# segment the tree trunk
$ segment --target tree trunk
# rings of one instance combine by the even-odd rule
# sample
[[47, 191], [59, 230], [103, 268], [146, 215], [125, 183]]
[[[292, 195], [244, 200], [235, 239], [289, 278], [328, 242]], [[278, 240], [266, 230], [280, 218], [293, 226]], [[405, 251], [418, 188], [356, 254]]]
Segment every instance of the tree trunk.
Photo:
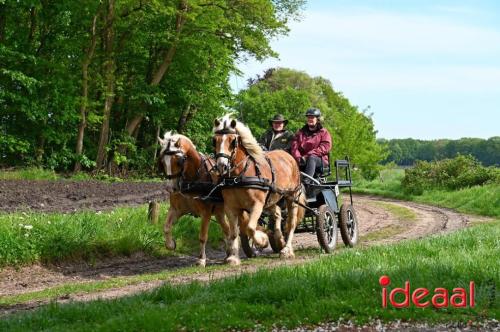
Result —
[[[173, 41], [170, 47], [164, 54], [162, 63], [160, 65], [152, 76], [151, 82], [148, 84], [151, 86], [157, 86], [161, 81], [169, 69], [175, 55], [177, 48], [178, 43], [180, 39], [181, 33], [186, 20], [186, 15], [188, 8], [187, 0], [179, 0], [178, 10], [176, 17], [176, 33]], [[129, 121], [126, 131], [131, 135], [136, 129], [142, 121], [144, 117], [143, 115], [137, 115]]]
[[158, 150], [157, 146], [159, 141], [158, 142], [158, 138], [160, 134], [160, 125], [158, 125], [157, 128], [155, 139], [155, 145], [153, 162], [152, 169], [153, 171], [157, 168], [156, 163], [157, 156]]
[[37, 141], [37, 145], [35, 155], [35, 160], [38, 167], [41, 167], [43, 162], [43, 158], [45, 151], [45, 141], [46, 141], [44, 136], [43, 133], [40, 133], [38, 138]]
[[5, 40], [5, 36], [6, 18], [6, 5], [4, 4], [0, 4], [0, 43], [3, 43]]
[[192, 119], [196, 112], [196, 108], [191, 106], [191, 104], [190, 103], [182, 113], [179, 119], [177, 130], [178, 133], [183, 134], [185, 133], [186, 126], [188, 122]]
[[31, 43], [34, 39], [35, 34], [36, 30], [36, 15], [37, 17], [36, 9], [37, 8], [33, 7], [31, 8], [30, 9], [30, 30], [28, 38], [28, 39]]
[[94, 17], [92, 23], [90, 44], [88, 48], [82, 64], [82, 97], [80, 111], [80, 118], [81, 116], [78, 132], [76, 147], [76, 153], [77, 159], [74, 166], [74, 171], [75, 173], [81, 170], [81, 164], [79, 158], [82, 154], [83, 148], [83, 142], [85, 129], [87, 124], [86, 120], [88, 99], [88, 68], [90, 64], [93, 57], [96, 46], [96, 26], [97, 18], [99, 14], [99, 8], [97, 13]]
[[105, 100], [103, 114], [103, 120], [101, 129], [96, 162], [96, 170], [98, 171], [105, 167], [106, 157], [107, 153], [105, 148], [108, 141], [109, 133], [110, 114], [114, 99], [114, 91], [115, 85], [114, 80], [115, 66], [113, 50], [114, 36], [114, 30], [113, 26], [114, 20], [114, 9], [115, 0], [107, 0], [107, 10], [105, 22], [104, 35], [105, 60], [104, 67], [104, 75], [106, 84], [105, 93]]

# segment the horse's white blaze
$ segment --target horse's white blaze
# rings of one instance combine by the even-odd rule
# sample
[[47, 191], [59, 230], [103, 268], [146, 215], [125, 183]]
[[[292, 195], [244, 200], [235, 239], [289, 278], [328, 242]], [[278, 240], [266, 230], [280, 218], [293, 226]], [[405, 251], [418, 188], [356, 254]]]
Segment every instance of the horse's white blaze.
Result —
[[[164, 164], [166, 168], [166, 170], [165, 171], [167, 176], [168, 176], [172, 175], [171, 164], [171, 155], [165, 155], [164, 158]], [[172, 181], [175, 179], [167, 179], [167, 186], [173, 186], [174, 182]]]
[[[228, 166], [229, 161], [228, 158], [222, 157], [218, 157], [217, 160], [217, 164], [220, 172], [221, 170], [221, 173], [223, 169]], [[225, 154], [225, 143], [227, 138], [225, 134], [221, 136], [223, 137], [222, 138], [221, 143], [217, 152], [218, 153]]]

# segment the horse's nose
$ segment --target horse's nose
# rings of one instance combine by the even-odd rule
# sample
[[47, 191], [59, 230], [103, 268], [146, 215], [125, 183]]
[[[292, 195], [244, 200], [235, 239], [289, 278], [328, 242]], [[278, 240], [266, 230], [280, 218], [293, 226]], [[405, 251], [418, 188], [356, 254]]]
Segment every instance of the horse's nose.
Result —
[[226, 160], [221, 158], [218, 162], [217, 164], [218, 168], [219, 174], [222, 175], [227, 171], [228, 167]]

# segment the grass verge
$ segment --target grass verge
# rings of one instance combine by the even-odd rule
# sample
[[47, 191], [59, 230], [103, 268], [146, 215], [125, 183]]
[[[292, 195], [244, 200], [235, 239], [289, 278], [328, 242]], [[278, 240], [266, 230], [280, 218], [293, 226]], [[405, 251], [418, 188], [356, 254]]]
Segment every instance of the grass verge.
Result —
[[[0, 322], [0, 330], [17, 331], [39, 329], [85, 331], [91, 330], [120, 331], [155, 330], [198, 330], [213, 331], [233, 329], [254, 329], [267, 330], [275, 326], [291, 328], [298, 326], [349, 318], [361, 324], [376, 318], [386, 321], [396, 319], [437, 322], [462, 321], [477, 321], [488, 318], [500, 318], [500, 293], [497, 286], [500, 282], [500, 267], [497, 263], [499, 253], [500, 223], [495, 222], [462, 230], [452, 234], [418, 241], [409, 241], [390, 246], [371, 247], [366, 249], [346, 250], [336, 255], [326, 257], [307, 265], [241, 275], [207, 284], [194, 283], [182, 285], [162, 286], [154, 291], [122, 299], [65, 305], [53, 304], [31, 313], [16, 315]], [[476, 283], [475, 307], [436, 309], [432, 307], [398, 309], [381, 307], [381, 288], [377, 281], [381, 275], [388, 275], [392, 281], [390, 288], [403, 286], [408, 279], [412, 288], [425, 287], [431, 290], [441, 287], [451, 290], [456, 287], [467, 287], [471, 279]]]
[[[70, 214], [53, 213], [47, 214], [21, 212], [23, 213], [0, 214], [0, 267], [24, 265], [36, 262], [50, 263], [64, 261], [74, 261], [83, 260], [91, 262], [96, 259], [105, 257], [126, 256], [139, 252], [157, 256], [165, 255], [162, 223], [154, 226], [147, 221], [147, 205], [138, 207], [124, 207], [105, 212], [97, 212], [89, 211]], [[199, 248], [198, 235], [201, 221], [197, 218], [186, 216], [178, 220], [174, 228], [174, 236], [177, 240], [178, 251], [182, 253], [191, 252]], [[209, 229], [209, 243], [214, 246], [218, 246], [223, 237], [218, 224], [212, 223]], [[160, 220], [164, 220], [167, 208], [167, 204], [161, 206]]]
[[496, 184], [489, 184], [480, 186], [476, 186], [453, 191], [437, 190], [430, 190], [426, 191], [421, 195], [413, 195], [405, 194], [401, 187], [401, 180], [404, 176], [404, 169], [384, 169], [376, 180], [370, 181], [360, 179], [356, 181], [353, 187], [353, 191], [357, 193], [377, 195], [392, 198], [406, 200], [454, 209], [460, 212], [474, 214], [496, 217], [500, 217], [500, 185]]

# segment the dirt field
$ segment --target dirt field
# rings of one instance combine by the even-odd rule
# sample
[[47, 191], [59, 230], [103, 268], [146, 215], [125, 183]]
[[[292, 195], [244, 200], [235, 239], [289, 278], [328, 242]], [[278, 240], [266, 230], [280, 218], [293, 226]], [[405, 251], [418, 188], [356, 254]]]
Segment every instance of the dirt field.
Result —
[[[21, 210], [54, 211], [70, 212], [82, 209], [102, 210], [119, 205], [141, 204], [153, 199], [166, 199], [165, 187], [160, 183], [118, 183], [55, 181], [0, 181], [0, 210], [7, 211]], [[453, 231], [465, 227], [471, 219], [477, 220], [485, 218], [467, 216], [445, 209], [419, 204], [366, 196], [354, 196], [355, 206], [360, 226], [361, 246], [390, 243]], [[36, 265], [18, 269], [6, 268], [0, 271], [0, 296], [18, 295], [61, 285], [89, 282], [156, 272], [174, 270], [195, 264], [196, 256], [181, 256], [158, 259], [137, 255], [132, 257], [115, 259], [92, 264], [71, 264], [56, 266], [46, 266]], [[168, 279], [169, 283], [181, 283], [195, 280], [207, 281], [243, 272], [251, 272], [263, 267], [271, 268], [279, 265], [300, 264], [313, 259], [310, 255], [301, 255], [300, 249], [309, 248], [320, 248], [314, 234], [296, 234], [294, 246], [297, 250], [297, 259], [290, 261], [283, 261], [278, 258], [272, 258], [262, 266], [247, 265], [217, 272], [178, 276]], [[107, 290], [92, 294], [68, 294], [54, 300], [61, 302], [90, 300], [100, 298], [111, 298], [127, 295], [159, 286], [163, 281], [157, 280], [151, 282], [143, 283]], [[404, 220], [388, 211], [381, 202], [388, 203], [412, 210], [417, 217], [413, 220]], [[0, 308], [0, 313], [6, 314], [20, 310], [30, 309], [48, 302], [44, 300]], [[224, 254], [221, 249], [212, 249], [207, 252], [209, 260], [207, 264], [221, 264]], [[394, 229], [400, 230], [388, 236], [383, 235]], [[339, 235], [338, 247], [343, 245]], [[271, 255], [271, 251], [267, 250], [263, 255]]]
[[71, 212], [84, 209], [100, 210], [109, 209], [118, 205], [128, 205], [141, 204], [154, 199], [166, 199], [167, 195], [164, 184], [160, 183], [127, 182], [119, 183], [107, 183], [95, 181], [33, 181], [1, 180], [0, 185], [0, 211], [12, 212], [18, 210], [29, 210], [49, 212]]

